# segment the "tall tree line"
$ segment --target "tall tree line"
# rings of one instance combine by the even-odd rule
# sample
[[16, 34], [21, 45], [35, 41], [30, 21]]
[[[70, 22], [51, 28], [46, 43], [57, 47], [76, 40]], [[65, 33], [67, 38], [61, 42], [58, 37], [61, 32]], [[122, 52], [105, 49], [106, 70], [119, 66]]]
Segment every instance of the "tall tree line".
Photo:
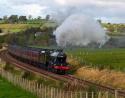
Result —
[[[36, 17], [38, 18], [33, 18], [32, 15], [29, 15], [27, 19], [27, 16], [22, 16], [14, 15], [6, 16], [6, 15], [2, 17], [4, 18], [0, 18], [0, 21], [4, 21], [4, 23], [14, 23], [27, 22], [29, 20], [41, 20], [43, 18], [40, 16]], [[48, 20], [46, 21], [50, 20], [50, 15], [46, 15], [45, 20]]]

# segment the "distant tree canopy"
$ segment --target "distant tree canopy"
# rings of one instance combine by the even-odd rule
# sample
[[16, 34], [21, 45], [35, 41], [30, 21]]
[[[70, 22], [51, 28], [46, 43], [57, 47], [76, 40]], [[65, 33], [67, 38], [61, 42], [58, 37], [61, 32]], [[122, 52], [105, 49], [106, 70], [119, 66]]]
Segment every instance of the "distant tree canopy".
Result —
[[6, 15], [2, 17], [4, 18], [2, 20], [5, 22], [3, 23], [8, 23], [8, 17]]
[[50, 15], [46, 15], [46, 20], [48, 21], [50, 19]]
[[9, 18], [6, 16], [7, 15], [3, 16], [3, 20], [7, 20]]
[[19, 16], [19, 19], [18, 20], [22, 22], [23, 22], [27, 21], [27, 17], [25, 16]]
[[102, 22], [99, 18], [97, 21], [101, 24]]
[[3, 16], [3, 17], [2, 21], [3, 19], [5, 23], [14, 23], [23, 22], [27, 21], [27, 17], [25, 16], [19, 16], [18, 18], [18, 15], [12, 15], [8, 17], [7, 16]]
[[0, 19], [0, 24], [3, 23], [12, 23], [10, 24], [17, 23], [24, 23], [22, 22], [29, 23], [41, 23], [42, 21], [42, 19], [45, 23], [45, 20], [48, 21], [50, 20], [50, 15], [45, 15], [47, 16], [43, 19], [41, 18], [43, 17], [39, 16], [35, 18], [32, 17], [32, 15], [27, 16], [29, 17], [25, 16], [21, 15], [21, 16], [16, 15], [12, 15], [8, 16], [6, 15], [1, 18]]
[[40, 16], [37, 17], [38, 21], [39, 20], [43, 18]]
[[11, 23], [17, 23], [18, 21], [18, 15], [12, 15], [8, 18], [8, 22]]
[[32, 15], [29, 15], [28, 18], [30, 21], [32, 19]]

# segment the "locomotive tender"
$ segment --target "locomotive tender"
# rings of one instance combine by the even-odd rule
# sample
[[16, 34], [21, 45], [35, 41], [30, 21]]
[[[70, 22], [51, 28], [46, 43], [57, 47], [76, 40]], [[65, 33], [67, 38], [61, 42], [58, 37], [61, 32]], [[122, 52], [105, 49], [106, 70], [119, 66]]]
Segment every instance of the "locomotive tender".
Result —
[[28, 63], [36, 67], [43, 69], [59, 74], [65, 74], [69, 69], [69, 67], [66, 61], [67, 56], [66, 55], [61, 49], [55, 50], [57, 49], [47, 49], [37, 48], [27, 47], [23, 47], [15, 45], [9, 45], [8, 47], [8, 51], [10, 55], [11, 55], [17, 59], [26, 63]]

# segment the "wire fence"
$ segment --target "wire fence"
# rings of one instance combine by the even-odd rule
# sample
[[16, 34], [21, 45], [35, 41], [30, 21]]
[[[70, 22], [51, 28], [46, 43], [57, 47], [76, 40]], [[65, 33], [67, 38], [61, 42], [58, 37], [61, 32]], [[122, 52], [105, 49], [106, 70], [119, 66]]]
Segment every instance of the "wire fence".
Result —
[[125, 98], [123, 97], [118, 96], [117, 90], [116, 92], [115, 90], [114, 94], [112, 94], [108, 92], [88, 92], [82, 91], [76, 92], [68, 91], [64, 91], [64, 90], [52, 87], [43, 85], [44, 84], [40, 84], [35, 81], [31, 81], [23, 78], [19, 76], [13, 74], [2, 69], [0, 69], [0, 75], [14, 85], [17, 86], [21, 87], [21, 88], [34, 94], [37, 96], [39, 97], [37, 98]]

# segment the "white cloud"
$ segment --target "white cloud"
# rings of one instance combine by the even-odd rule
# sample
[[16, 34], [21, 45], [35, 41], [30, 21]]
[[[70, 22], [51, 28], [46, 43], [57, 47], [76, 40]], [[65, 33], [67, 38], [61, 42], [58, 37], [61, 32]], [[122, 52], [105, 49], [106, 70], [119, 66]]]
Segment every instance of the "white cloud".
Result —
[[125, 1], [123, 0], [55, 0], [58, 4], [63, 5], [74, 5], [74, 6], [78, 5], [82, 5], [91, 4], [99, 6], [98, 5], [100, 6], [101, 5], [107, 6], [108, 5], [124, 5], [125, 3]]
[[118, 21], [123, 21], [125, 23], [124, 19], [125, 17], [124, 8], [125, 10], [125, 0], [0, 0], [0, 16], [7, 15], [15, 14], [24, 15], [29, 15], [29, 14], [35, 17], [39, 15], [43, 15], [43, 13], [55, 12], [56, 11], [60, 13], [61, 16], [65, 11], [65, 9], [68, 9], [69, 14], [70, 13], [74, 11], [75, 8], [75, 11], [81, 11], [81, 12], [92, 16], [96, 18], [106, 17], [106, 19], [110, 20], [111, 18], [111, 21], [115, 21], [115, 18]]
[[86, 0], [88, 1], [84, 0], [55, 0], [58, 4], [63, 5], [73, 5], [86, 4], [93, 2], [93, 0]]
[[32, 15], [34, 17], [41, 16], [41, 11], [47, 8], [45, 6], [41, 6], [37, 4], [28, 4], [30, 5], [25, 5], [15, 6], [11, 8], [14, 10], [18, 10], [18, 12], [22, 13], [20, 14], [28, 15]]

